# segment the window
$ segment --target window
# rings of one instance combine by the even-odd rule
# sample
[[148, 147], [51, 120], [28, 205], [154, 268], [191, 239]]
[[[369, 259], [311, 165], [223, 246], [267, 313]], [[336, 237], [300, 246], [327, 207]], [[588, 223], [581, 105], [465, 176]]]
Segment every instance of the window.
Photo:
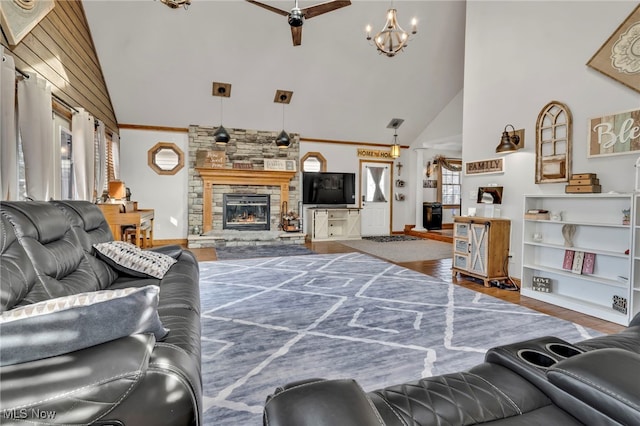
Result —
[[61, 167], [61, 173], [60, 180], [61, 190], [60, 195], [62, 199], [66, 200], [73, 199], [75, 194], [75, 188], [73, 182], [73, 168], [72, 145], [72, 136], [70, 130], [60, 127], [60, 145]]
[[457, 159], [452, 159], [440, 158], [436, 160], [438, 163], [438, 179], [440, 183], [438, 194], [438, 201], [442, 203], [443, 206], [461, 206], [461, 187], [460, 182], [462, 161]]
[[318, 152], [309, 152], [303, 156], [300, 161], [301, 165], [301, 170], [304, 172], [325, 172], [327, 164], [326, 159]]

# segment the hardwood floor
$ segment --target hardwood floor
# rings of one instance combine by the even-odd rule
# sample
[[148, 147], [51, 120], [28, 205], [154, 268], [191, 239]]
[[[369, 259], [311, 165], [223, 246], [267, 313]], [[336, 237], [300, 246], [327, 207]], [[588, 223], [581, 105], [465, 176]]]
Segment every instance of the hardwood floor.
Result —
[[[476, 282], [462, 276], [452, 277], [451, 271], [452, 259], [442, 259], [441, 260], [419, 261], [398, 263], [399, 266], [439, 278], [447, 282], [451, 282], [469, 289], [487, 294], [509, 302], [514, 303], [559, 318], [564, 319], [607, 334], [619, 332], [626, 327], [543, 302], [520, 295], [519, 291], [513, 291], [501, 289], [495, 287], [487, 288], [480, 282]], [[307, 242], [306, 247], [318, 253], [345, 253], [359, 251], [338, 242]], [[191, 249], [199, 261], [206, 261], [217, 260], [214, 248], [205, 249]]]

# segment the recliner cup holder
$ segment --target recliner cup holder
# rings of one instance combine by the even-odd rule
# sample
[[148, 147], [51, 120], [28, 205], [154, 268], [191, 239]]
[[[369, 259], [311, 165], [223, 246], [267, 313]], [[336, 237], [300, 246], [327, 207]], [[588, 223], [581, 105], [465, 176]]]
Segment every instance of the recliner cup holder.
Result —
[[536, 367], [546, 369], [557, 363], [557, 360], [550, 356], [542, 352], [536, 350], [526, 349], [522, 349], [517, 352], [518, 357], [530, 364]]
[[546, 349], [552, 353], [559, 356], [563, 358], [569, 358], [576, 355], [582, 354], [584, 352], [577, 348], [572, 346], [560, 343], [551, 343], [546, 345]]

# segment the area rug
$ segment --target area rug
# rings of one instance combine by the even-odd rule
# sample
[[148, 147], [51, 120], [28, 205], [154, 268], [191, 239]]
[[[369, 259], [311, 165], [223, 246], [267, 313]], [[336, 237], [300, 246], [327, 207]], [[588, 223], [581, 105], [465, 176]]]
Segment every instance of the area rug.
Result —
[[372, 241], [365, 239], [359, 240], [340, 240], [339, 243], [369, 254], [397, 263], [415, 261], [432, 260], [448, 258], [452, 258], [452, 244], [435, 240], [419, 239], [408, 241], [382, 242]]
[[258, 258], [261, 257], [274, 257], [291, 256], [316, 254], [315, 252], [300, 244], [279, 244], [277, 245], [254, 245], [240, 246], [222, 247], [216, 248], [217, 259], [221, 260], [238, 259]]
[[408, 241], [417, 240], [420, 238], [408, 235], [387, 235], [385, 236], [366, 236], [361, 238], [369, 241], [380, 242], [382, 243], [387, 242]]
[[492, 347], [551, 334], [572, 343], [601, 334], [570, 322], [562, 320], [421, 274], [361, 253], [345, 253], [208, 262], [200, 263], [201, 270], [203, 411], [205, 426], [260, 426], [265, 398], [278, 386], [297, 380], [312, 378], [354, 378], [368, 391], [422, 377], [464, 370], [483, 361], [484, 353]]

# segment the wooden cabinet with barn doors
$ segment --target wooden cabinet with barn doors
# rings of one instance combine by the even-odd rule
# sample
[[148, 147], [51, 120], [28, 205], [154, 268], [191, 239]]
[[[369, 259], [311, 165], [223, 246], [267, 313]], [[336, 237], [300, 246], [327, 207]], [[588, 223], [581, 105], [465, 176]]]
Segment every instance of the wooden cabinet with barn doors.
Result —
[[508, 279], [508, 265], [510, 230], [510, 223], [509, 219], [474, 217], [454, 217], [453, 265], [452, 272], [454, 278], [458, 273], [482, 279], [487, 288], [492, 280], [503, 280]]
[[360, 209], [354, 208], [312, 208], [307, 210], [307, 217], [311, 217], [310, 224], [310, 237], [312, 241], [334, 240], [361, 239], [360, 223]]

